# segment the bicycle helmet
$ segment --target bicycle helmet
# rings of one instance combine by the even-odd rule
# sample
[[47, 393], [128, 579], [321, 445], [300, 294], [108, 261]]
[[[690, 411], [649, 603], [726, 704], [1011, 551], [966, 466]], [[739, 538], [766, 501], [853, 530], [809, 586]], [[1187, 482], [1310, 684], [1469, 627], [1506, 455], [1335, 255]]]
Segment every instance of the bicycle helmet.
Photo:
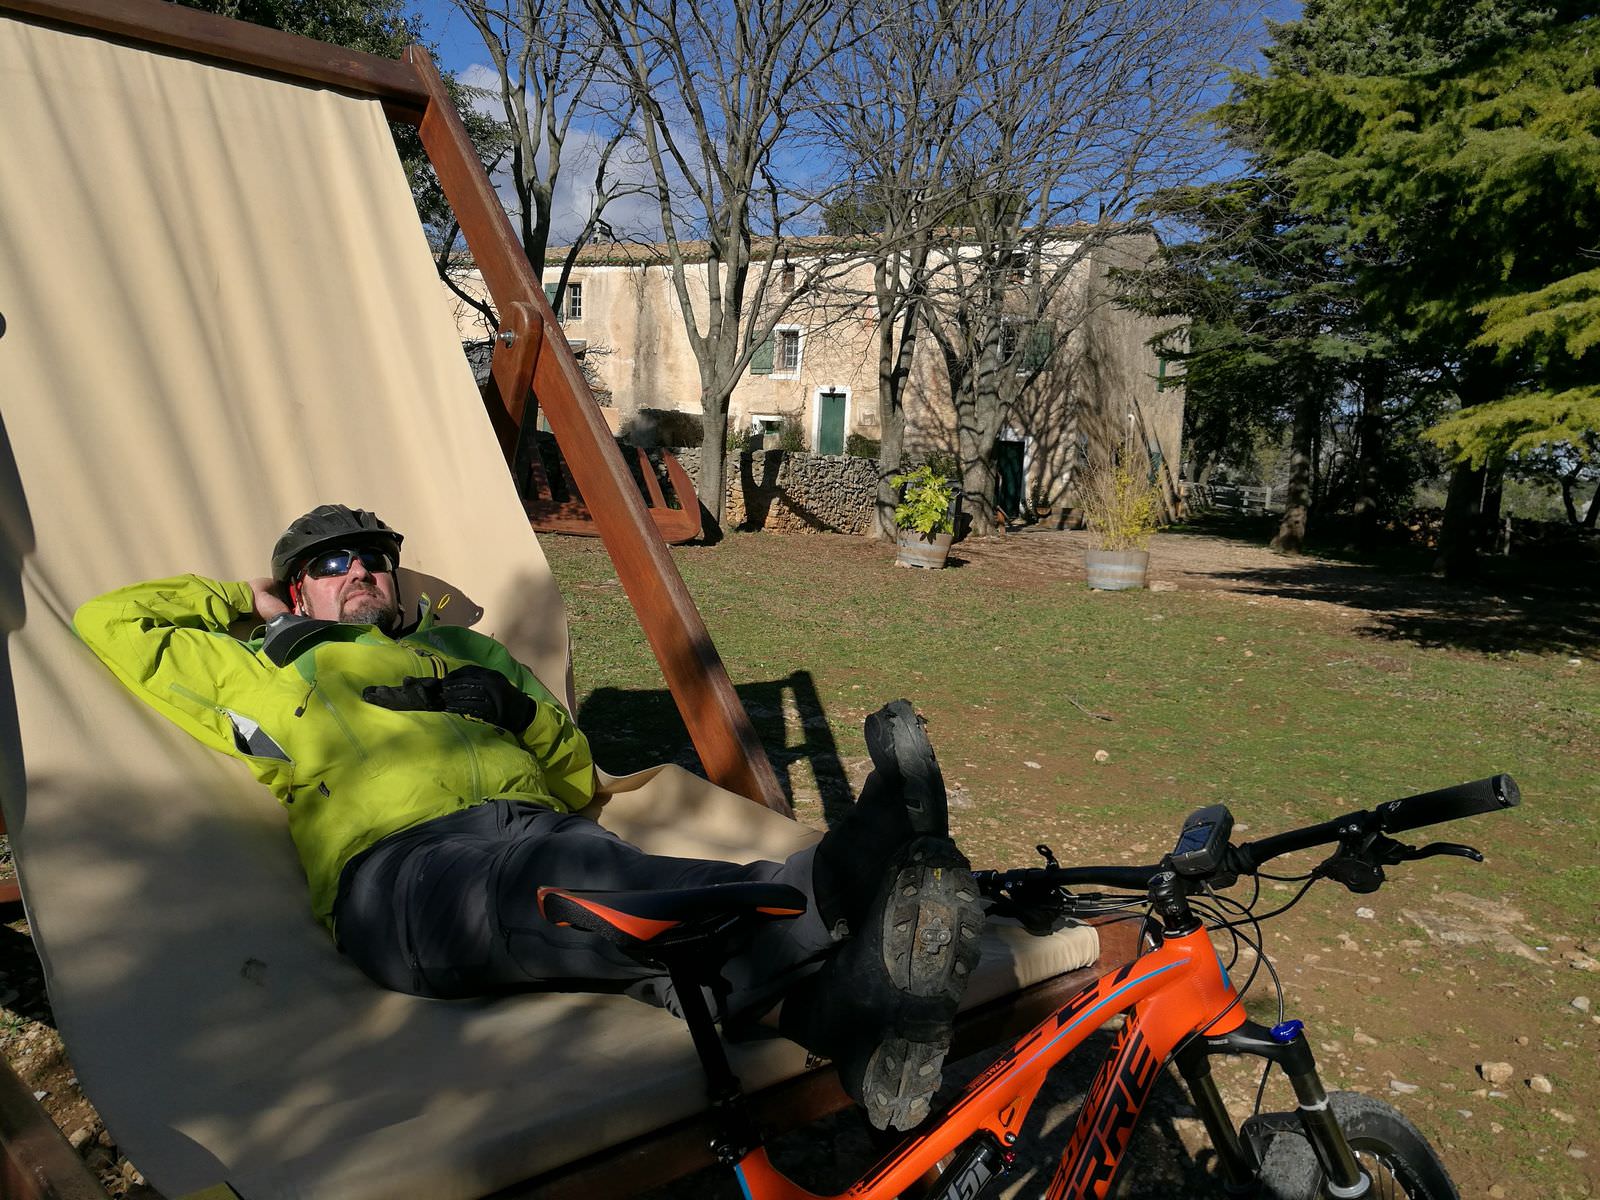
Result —
[[397, 565], [403, 536], [389, 527], [374, 513], [341, 505], [324, 504], [295, 519], [277, 540], [272, 553], [271, 568], [275, 579], [290, 582], [299, 567], [319, 550], [352, 547], [375, 546], [387, 551]]

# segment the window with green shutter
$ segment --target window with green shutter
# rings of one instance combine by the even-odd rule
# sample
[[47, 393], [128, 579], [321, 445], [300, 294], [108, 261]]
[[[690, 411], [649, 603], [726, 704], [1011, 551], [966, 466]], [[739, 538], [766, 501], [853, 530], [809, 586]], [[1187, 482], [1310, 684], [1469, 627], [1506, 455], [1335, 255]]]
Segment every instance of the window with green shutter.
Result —
[[1183, 381], [1181, 375], [1170, 375], [1168, 370], [1170, 361], [1165, 355], [1158, 357], [1158, 366], [1156, 382], [1156, 389], [1159, 393], [1171, 387], [1181, 386]]
[[556, 303], [558, 287], [560, 285], [553, 283], [545, 283], [543, 286], [544, 293], [548, 303], [554, 308]]
[[774, 368], [774, 343], [770, 336], [754, 349], [750, 362], [750, 373], [767, 375], [772, 373]]
[[1055, 332], [1053, 322], [1041, 320], [1035, 323], [1030, 330], [1022, 367], [1023, 371], [1032, 372], [1042, 370], [1048, 366], [1054, 349], [1055, 341]]

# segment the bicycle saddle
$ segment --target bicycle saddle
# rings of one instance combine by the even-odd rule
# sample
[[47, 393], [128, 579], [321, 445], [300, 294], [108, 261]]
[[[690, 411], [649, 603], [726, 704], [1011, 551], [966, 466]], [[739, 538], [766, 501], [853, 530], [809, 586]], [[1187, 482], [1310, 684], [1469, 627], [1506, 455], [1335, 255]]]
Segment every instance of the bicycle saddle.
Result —
[[726, 943], [734, 934], [764, 921], [796, 918], [806, 911], [806, 900], [802, 892], [783, 883], [743, 882], [682, 889], [631, 891], [592, 891], [545, 887], [538, 889], [537, 900], [541, 913], [554, 924], [594, 932], [628, 952], [655, 959], [674, 951], [695, 951]]

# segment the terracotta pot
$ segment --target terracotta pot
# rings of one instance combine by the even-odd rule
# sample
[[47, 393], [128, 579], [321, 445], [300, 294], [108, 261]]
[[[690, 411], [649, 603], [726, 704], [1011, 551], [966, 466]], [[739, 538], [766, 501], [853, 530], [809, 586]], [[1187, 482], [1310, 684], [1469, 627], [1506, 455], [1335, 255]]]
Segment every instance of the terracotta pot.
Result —
[[897, 539], [898, 550], [896, 560], [897, 565], [934, 569], [944, 568], [949, 550], [953, 540], [953, 533], [943, 533], [924, 535], [912, 530], [900, 530]]
[[1089, 549], [1085, 552], [1086, 570], [1089, 588], [1099, 590], [1120, 590], [1141, 589], [1146, 586], [1149, 557], [1148, 551], [1140, 550], [1114, 551]]

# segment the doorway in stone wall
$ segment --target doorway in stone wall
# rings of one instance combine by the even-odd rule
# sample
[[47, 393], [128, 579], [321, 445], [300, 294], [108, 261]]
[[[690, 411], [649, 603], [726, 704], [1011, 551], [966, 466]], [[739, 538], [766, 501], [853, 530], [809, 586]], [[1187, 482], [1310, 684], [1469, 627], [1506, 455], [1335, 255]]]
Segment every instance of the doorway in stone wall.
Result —
[[827, 387], [818, 390], [816, 397], [816, 418], [814, 444], [814, 452], [821, 455], [841, 455], [844, 450], [848, 403], [848, 390], [837, 387]]
[[997, 482], [996, 487], [996, 505], [1012, 522], [1021, 519], [1025, 476], [1025, 458], [1026, 442], [1021, 439], [1011, 440], [1003, 436], [996, 444], [995, 453]]

